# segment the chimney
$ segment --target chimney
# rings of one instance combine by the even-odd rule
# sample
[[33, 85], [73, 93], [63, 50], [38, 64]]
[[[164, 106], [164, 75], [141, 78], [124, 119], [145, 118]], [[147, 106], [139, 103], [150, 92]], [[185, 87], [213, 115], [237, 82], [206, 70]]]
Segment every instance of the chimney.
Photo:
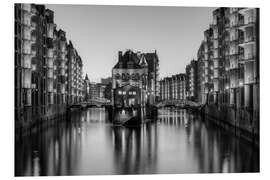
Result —
[[118, 60], [120, 61], [122, 58], [122, 51], [118, 51]]

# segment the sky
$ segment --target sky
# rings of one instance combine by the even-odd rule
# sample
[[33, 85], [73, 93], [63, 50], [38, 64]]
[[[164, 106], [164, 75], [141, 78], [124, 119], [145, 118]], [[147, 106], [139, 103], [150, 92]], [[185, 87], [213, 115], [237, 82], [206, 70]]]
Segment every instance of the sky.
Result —
[[212, 11], [216, 8], [200, 7], [177, 7], [131, 6], [114, 6], [80, 5], [62, 5], [50, 4], [45, 7], [54, 11], [55, 23], [58, 29], [62, 29], [66, 31], [67, 39], [72, 41], [73, 45], [77, 50], [83, 61], [83, 74], [87, 73], [90, 81], [99, 81], [100, 78], [111, 76], [112, 68], [117, 62], [118, 58], [118, 51], [124, 51], [128, 49], [144, 52], [154, 52], [156, 49], [160, 62], [160, 77], [170, 76], [174, 74], [185, 72], [185, 67], [192, 59], [196, 59], [198, 49], [203, 38], [203, 33], [209, 26], [212, 21]]

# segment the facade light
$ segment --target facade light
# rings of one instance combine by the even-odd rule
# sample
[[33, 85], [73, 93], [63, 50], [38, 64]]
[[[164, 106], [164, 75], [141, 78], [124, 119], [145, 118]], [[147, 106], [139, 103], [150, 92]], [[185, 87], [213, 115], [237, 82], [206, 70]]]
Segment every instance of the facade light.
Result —
[[241, 82], [243, 81], [239, 82], [239, 86], [242, 87], [243, 86], [243, 82]]

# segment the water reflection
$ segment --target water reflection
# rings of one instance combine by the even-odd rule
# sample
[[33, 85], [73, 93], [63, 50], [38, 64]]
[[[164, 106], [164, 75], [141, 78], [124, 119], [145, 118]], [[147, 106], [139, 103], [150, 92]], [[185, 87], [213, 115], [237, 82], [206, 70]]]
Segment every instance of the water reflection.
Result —
[[160, 109], [157, 123], [149, 123], [136, 128], [127, 128], [119, 126], [112, 126], [108, 118], [108, 114], [105, 109], [99, 108], [94, 108], [84, 111], [71, 113], [70, 122], [63, 122], [36, 134], [24, 138], [15, 144], [15, 175], [20, 176], [25, 175], [29, 176], [38, 175], [78, 175], [101, 174], [123, 174], [158, 173], [169, 173], [224, 172], [255, 172], [259, 170], [259, 156], [258, 149], [254, 148], [249, 144], [238, 139], [221, 129], [202, 119], [198, 116], [184, 110], [170, 109]]
[[[160, 114], [160, 122], [172, 128], [179, 128], [184, 130], [186, 139], [181, 142], [185, 142], [188, 151], [186, 155], [192, 157], [190, 160], [184, 161], [190, 164], [191, 169], [186, 169], [184, 172], [199, 172], [203, 173], [212, 172], [259, 172], [259, 153], [257, 148], [253, 147], [248, 143], [233, 136], [231, 134], [216, 126], [215, 126], [207, 120], [201, 119], [201, 117], [188, 112], [186, 110], [168, 109], [163, 109]], [[179, 172], [183, 172], [181, 169], [179, 169]], [[197, 164], [197, 169], [194, 165]], [[179, 134], [181, 131], [178, 131]], [[195, 161], [192, 163], [190, 162]]]
[[157, 156], [157, 128], [156, 124], [146, 124], [141, 127], [135, 128], [113, 127], [112, 132], [114, 151], [114, 157], [116, 172], [120, 174], [130, 174], [147, 173], [151, 172], [154, 173], [156, 172]]

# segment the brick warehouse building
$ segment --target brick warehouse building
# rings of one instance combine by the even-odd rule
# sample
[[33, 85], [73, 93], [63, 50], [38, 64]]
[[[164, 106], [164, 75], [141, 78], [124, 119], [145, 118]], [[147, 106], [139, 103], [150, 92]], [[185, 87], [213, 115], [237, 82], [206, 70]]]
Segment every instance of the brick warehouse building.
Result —
[[258, 134], [259, 124], [259, 9], [253, 8], [219, 8], [213, 11], [213, 21], [204, 33], [204, 40], [201, 45], [198, 52], [198, 70], [203, 78], [199, 78], [199, 84], [201, 94], [200, 102], [208, 105], [206, 113], [228, 122], [244, 130]]
[[[69, 50], [64, 30], [57, 30], [54, 21], [54, 12], [48, 9], [44, 5], [28, 4], [15, 4], [14, 8], [15, 14], [15, 20], [14, 24], [15, 32], [14, 40], [15, 48], [15, 131], [20, 133], [30, 127], [34, 127], [48, 119], [52, 119], [56, 117], [64, 115], [66, 111], [66, 106], [70, 92], [68, 91], [70, 83], [68, 74], [74, 69], [67, 67], [72, 62], [67, 55]], [[80, 82], [82, 63], [80, 62], [77, 79]]]
[[170, 77], [166, 77], [161, 80], [160, 81], [160, 101], [173, 100], [186, 100], [186, 74], [177, 74]]
[[[122, 97], [124, 93], [118, 94], [118, 88], [122, 88], [127, 85], [131, 86], [133, 87], [128, 87], [123, 89], [131, 89], [135, 92], [130, 93], [131, 96], [140, 94], [141, 97], [139, 101], [135, 101], [139, 104], [144, 104], [148, 103], [153, 104], [159, 97], [159, 86], [158, 82], [159, 70], [159, 60], [156, 51], [153, 53], [148, 53], [134, 52], [128, 49], [123, 55], [121, 51], [119, 51], [119, 58], [117, 63], [114, 67], [112, 71], [112, 80], [113, 98], [113, 103], [117, 103], [120, 96]], [[147, 98], [147, 102], [145, 101]]]
[[112, 96], [112, 102], [115, 106], [119, 107], [128, 106], [136, 106], [138, 105], [145, 106], [149, 98], [147, 97], [149, 93], [148, 80], [148, 65], [144, 56], [139, 53], [135, 53], [131, 50], [127, 50], [123, 55], [121, 51], [119, 51], [118, 56], [118, 60], [117, 64], [113, 68], [112, 73], [112, 77], [113, 81], [112, 86], [113, 95]]

